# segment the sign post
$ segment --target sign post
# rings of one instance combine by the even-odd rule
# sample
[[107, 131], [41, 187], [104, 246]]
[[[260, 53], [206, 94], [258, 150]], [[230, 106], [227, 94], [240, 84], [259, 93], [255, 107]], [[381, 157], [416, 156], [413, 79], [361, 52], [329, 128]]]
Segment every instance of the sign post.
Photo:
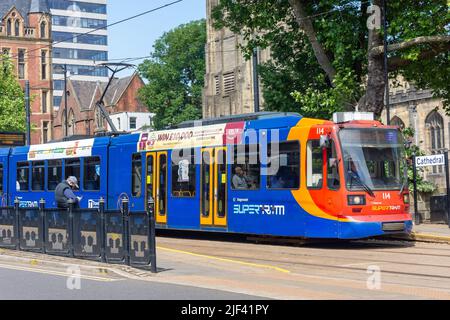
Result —
[[446, 179], [447, 197], [447, 222], [450, 229], [450, 187], [449, 189], [450, 183], [449, 175], [448, 156], [448, 150], [446, 149], [444, 154], [445, 158], [445, 165]]
[[420, 224], [420, 219], [418, 211], [418, 205], [417, 200], [418, 202], [417, 191], [417, 177], [416, 158], [417, 158], [415, 154], [413, 154], [413, 176], [414, 192], [413, 197], [414, 195], [414, 211], [415, 221], [416, 225]]
[[444, 154], [440, 154], [429, 156], [425, 156], [417, 157], [413, 154], [414, 165], [413, 163], [414, 181], [414, 188], [415, 214], [416, 224], [420, 224], [420, 220], [418, 223], [419, 216], [418, 218], [417, 201], [417, 192], [416, 181], [417, 167], [436, 166], [444, 165], [445, 167], [446, 178], [447, 198], [446, 208], [449, 228], [450, 226], [450, 184], [449, 171], [448, 154], [448, 150], [445, 150]]

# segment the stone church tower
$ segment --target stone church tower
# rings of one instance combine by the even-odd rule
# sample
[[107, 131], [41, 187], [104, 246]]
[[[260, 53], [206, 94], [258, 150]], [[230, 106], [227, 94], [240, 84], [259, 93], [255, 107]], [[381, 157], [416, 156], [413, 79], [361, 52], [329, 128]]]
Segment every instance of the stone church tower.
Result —
[[[205, 87], [203, 93], [203, 118], [210, 118], [238, 114], [254, 112], [254, 94], [253, 71], [253, 60], [245, 60], [242, 52], [238, 47], [243, 41], [242, 36], [233, 33], [227, 29], [222, 29], [218, 30], [213, 27], [213, 21], [211, 16], [212, 10], [219, 0], [206, 0], [207, 18], [206, 70], [205, 81]], [[270, 58], [270, 54], [269, 50], [258, 51], [258, 57], [259, 63], [265, 62]], [[260, 87], [260, 109], [263, 109], [263, 100], [261, 86]]]

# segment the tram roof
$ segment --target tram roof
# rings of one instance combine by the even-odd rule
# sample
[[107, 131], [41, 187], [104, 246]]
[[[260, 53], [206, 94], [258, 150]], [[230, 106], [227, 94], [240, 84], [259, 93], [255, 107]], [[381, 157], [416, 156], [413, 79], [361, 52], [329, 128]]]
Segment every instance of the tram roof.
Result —
[[223, 117], [213, 118], [200, 120], [196, 120], [186, 121], [174, 126], [169, 129], [175, 129], [188, 128], [201, 125], [203, 126], [219, 124], [238, 122], [244, 122], [260, 120], [270, 120], [272, 121], [277, 119], [289, 117], [292, 118], [292, 117], [301, 119], [302, 117], [299, 113], [281, 112], [260, 112], [258, 113], [254, 113], [235, 115]]
[[[192, 121], [187, 121], [180, 124], [164, 130], [159, 130], [155, 132], [168, 132], [175, 130], [191, 128], [203, 126], [208, 126], [240, 122], [246, 122], [246, 129], [253, 129], [257, 130], [262, 129], [266, 129], [292, 127], [296, 125], [303, 117], [299, 113], [277, 112], [262, 112], [258, 113], [246, 114], [216, 118]], [[123, 143], [138, 143], [141, 132], [137, 133], [134, 133], [127, 135], [118, 136], [111, 139], [111, 144], [115, 145]]]
[[10, 147], [0, 147], [0, 156], [8, 156], [10, 152]]

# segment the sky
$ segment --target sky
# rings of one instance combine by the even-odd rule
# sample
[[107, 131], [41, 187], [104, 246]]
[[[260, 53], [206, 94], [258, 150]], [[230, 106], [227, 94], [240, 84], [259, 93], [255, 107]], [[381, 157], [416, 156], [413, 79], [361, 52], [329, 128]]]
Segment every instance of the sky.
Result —
[[[191, 21], [201, 19], [206, 17], [206, 0], [183, 0], [183, 1], [157, 11], [117, 25], [108, 28], [109, 61], [115, 62], [120, 58], [148, 56], [152, 51], [154, 42], [166, 32], [171, 30], [181, 24], [187, 23]], [[168, 3], [173, 2], [173, 0], [108, 0], [108, 25], [115, 22], [158, 7]], [[118, 74], [119, 77], [127, 76], [134, 71], [130, 70]], [[143, 61], [133, 61], [132, 64], [138, 64]]]

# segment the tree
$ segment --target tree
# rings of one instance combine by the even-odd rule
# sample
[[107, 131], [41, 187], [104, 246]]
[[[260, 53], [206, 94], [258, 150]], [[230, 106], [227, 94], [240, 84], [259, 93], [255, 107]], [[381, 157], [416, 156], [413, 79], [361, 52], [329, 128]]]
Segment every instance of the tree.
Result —
[[205, 63], [206, 25], [205, 19], [182, 25], [166, 33], [153, 45], [154, 51], [151, 55], [151, 59], [144, 61], [139, 67], [140, 74], [149, 82], [140, 90], [140, 97], [146, 104], [150, 112], [155, 112], [154, 125], [156, 129], [162, 129], [168, 126], [177, 124], [186, 120], [193, 120], [201, 118], [202, 112], [202, 89], [204, 85]]
[[[383, 109], [385, 84], [384, 73], [383, 28], [377, 28], [383, 19], [382, 0], [372, 0], [373, 6], [367, 1], [328, 0], [221, 0], [212, 12], [216, 28], [228, 27], [234, 32], [243, 36], [244, 42], [242, 48], [248, 58], [254, 48], [271, 48], [272, 61], [260, 67], [267, 110], [299, 111], [305, 115], [328, 115], [337, 110], [353, 110], [357, 104], [360, 110], [374, 112], [379, 118]], [[400, 75], [420, 88], [432, 88], [435, 96], [443, 98], [446, 108], [450, 111], [448, 53], [450, 46], [448, 5], [445, 0], [404, 1], [387, 1], [388, 39], [388, 67], [391, 78]]]
[[9, 132], [23, 132], [26, 130], [25, 101], [24, 93], [16, 77], [11, 60], [6, 56], [0, 56], [0, 131]]
[[[411, 142], [414, 136], [415, 132], [413, 128], [406, 128], [402, 131], [405, 141], [410, 141], [405, 149], [405, 154], [408, 165], [407, 170], [409, 190], [412, 192], [414, 189], [413, 156], [424, 156], [425, 152]], [[416, 177], [417, 192], [430, 193], [434, 192], [437, 188], [437, 186], [431, 182], [424, 180], [423, 173], [423, 168], [417, 168]]]

